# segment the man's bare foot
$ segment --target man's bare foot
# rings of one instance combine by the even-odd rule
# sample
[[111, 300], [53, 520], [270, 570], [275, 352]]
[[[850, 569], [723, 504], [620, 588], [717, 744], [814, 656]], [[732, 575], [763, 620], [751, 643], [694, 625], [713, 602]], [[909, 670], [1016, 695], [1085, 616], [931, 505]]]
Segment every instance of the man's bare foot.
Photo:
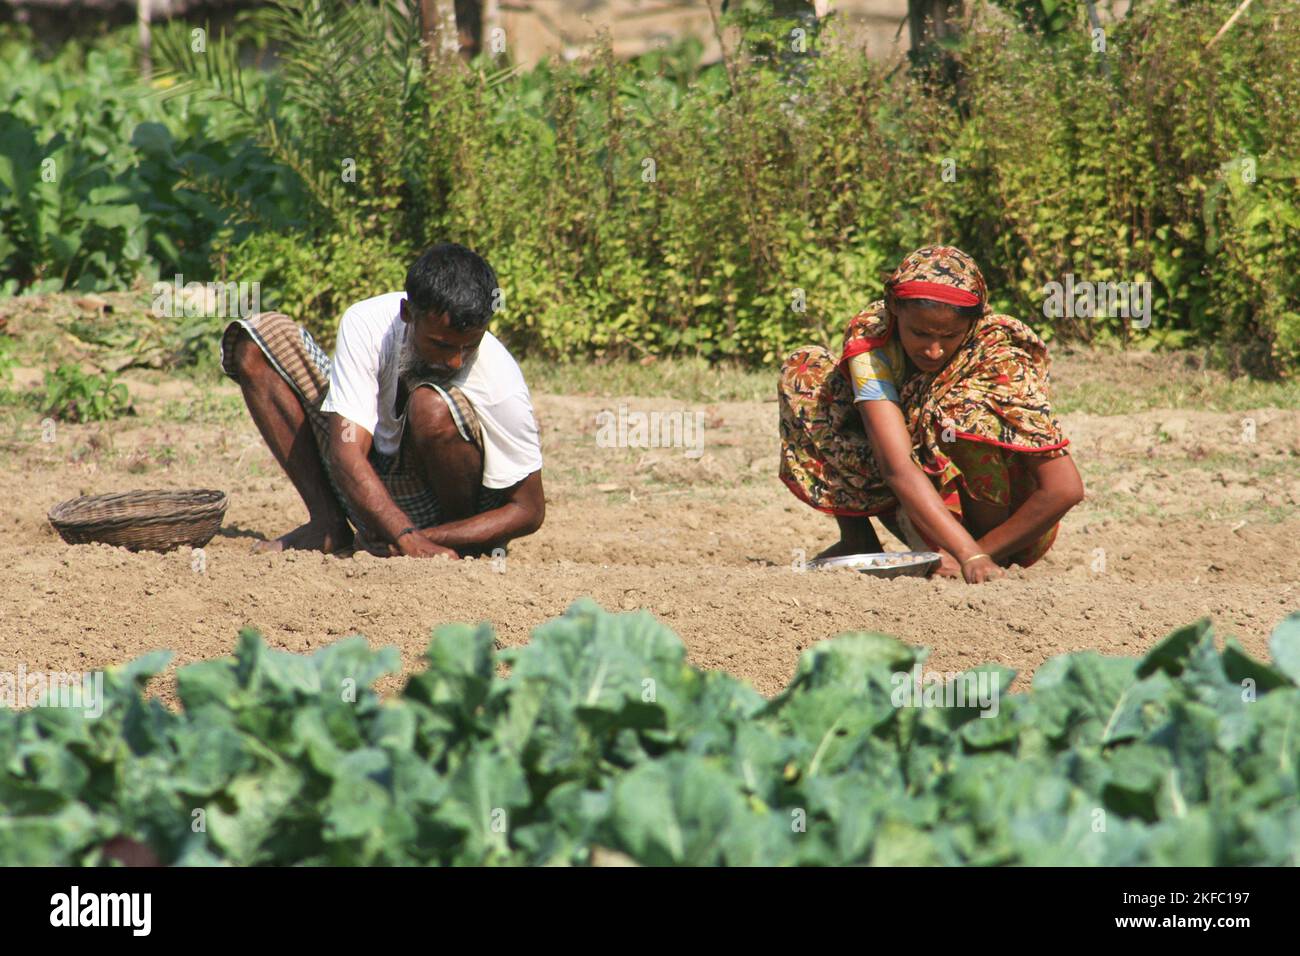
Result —
[[253, 553], [272, 553], [287, 550], [311, 550], [329, 554], [352, 546], [353, 532], [346, 523], [339, 525], [327, 525], [308, 522], [276, 539], [257, 542], [252, 549]]

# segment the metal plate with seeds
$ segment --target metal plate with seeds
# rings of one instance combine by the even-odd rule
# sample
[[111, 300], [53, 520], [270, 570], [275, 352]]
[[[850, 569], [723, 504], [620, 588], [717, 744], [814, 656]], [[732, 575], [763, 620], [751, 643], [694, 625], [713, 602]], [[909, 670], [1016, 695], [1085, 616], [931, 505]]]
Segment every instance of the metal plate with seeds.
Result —
[[808, 570], [828, 570], [847, 569], [874, 576], [888, 578], [903, 576], [913, 576], [924, 577], [940, 564], [941, 556], [936, 552], [909, 551], [897, 552], [867, 553], [812, 560], [807, 563]]

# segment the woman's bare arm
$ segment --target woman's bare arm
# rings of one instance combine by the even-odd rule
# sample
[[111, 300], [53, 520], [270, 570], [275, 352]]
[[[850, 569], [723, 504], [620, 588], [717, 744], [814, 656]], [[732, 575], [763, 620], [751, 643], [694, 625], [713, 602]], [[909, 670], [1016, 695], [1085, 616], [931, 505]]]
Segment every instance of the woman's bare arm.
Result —
[[978, 542], [978, 550], [986, 552], [1001, 562], [1030, 546], [1084, 498], [1084, 486], [1070, 455], [1050, 459], [1034, 454], [1024, 454], [1023, 459], [1036, 479], [1037, 487], [1016, 511], [1003, 522], [982, 536]]
[[986, 549], [981, 547], [946, 507], [930, 479], [913, 461], [911, 437], [899, 406], [887, 400], [857, 402], [882, 477], [894, 492], [911, 520], [924, 537], [937, 543], [963, 564], [963, 574], [973, 584], [999, 572], [991, 560], [981, 558], [967, 564], [968, 559]]

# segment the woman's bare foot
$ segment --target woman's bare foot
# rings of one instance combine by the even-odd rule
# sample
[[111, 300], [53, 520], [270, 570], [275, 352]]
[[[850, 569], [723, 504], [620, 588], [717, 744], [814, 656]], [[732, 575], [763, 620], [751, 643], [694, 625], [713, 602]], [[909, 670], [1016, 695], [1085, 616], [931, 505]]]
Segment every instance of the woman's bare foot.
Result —
[[256, 542], [252, 549], [253, 553], [272, 553], [287, 550], [311, 550], [329, 554], [352, 546], [353, 532], [347, 524], [337, 525], [316, 524], [310, 521], [276, 539]]
[[838, 542], [819, 553], [815, 559], [838, 557], [867, 553], [880, 553], [883, 548], [869, 518], [863, 517], [837, 517], [841, 538]]
[[817, 554], [813, 560], [839, 557], [867, 553], [876, 553], [871, 550], [853, 543], [847, 543], [841, 540]]

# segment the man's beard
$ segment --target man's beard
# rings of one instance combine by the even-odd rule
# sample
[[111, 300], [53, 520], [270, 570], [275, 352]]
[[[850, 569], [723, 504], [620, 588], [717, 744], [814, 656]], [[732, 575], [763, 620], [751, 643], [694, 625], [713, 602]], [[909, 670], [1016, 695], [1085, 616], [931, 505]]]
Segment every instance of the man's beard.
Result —
[[455, 373], [450, 369], [431, 365], [421, 358], [413, 348], [411, 335], [407, 334], [403, 340], [399, 360], [399, 377], [409, 385], [416, 382], [433, 381], [442, 385], [452, 378]]

